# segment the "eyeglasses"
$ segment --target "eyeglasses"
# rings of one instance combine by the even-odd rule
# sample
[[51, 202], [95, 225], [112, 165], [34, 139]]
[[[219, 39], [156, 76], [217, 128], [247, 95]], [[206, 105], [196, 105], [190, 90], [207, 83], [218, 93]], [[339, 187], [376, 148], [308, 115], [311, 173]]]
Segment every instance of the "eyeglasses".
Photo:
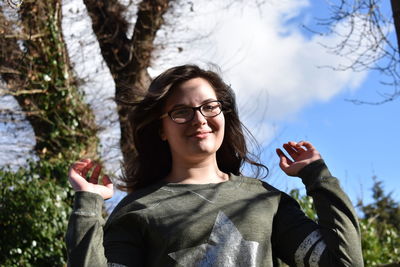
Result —
[[169, 116], [175, 123], [182, 124], [186, 123], [192, 120], [196, 111], [199, 110], [202, 115], [207, 118], [215, 117], [215, 116], [219, 115], [222, 111], [222, 101], [220, 101], [214, 100], [216, 101], [211, 101], [203, 104], [197, 107], [182, 107], [175, 109], [172, 110], [164, 114], [159, 118], [161, 119]]

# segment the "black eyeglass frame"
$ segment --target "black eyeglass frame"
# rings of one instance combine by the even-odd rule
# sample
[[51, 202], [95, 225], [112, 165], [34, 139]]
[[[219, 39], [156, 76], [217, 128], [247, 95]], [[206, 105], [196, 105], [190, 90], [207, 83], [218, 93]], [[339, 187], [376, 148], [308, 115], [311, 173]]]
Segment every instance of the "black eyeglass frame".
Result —
[[[160, 116], [160, 119], [162, 119], [168, 116], [173, 121], [178, 124], [184, 124], [189, 122], [193, 120], [195, 113], [197, 110], [206, 118], [210, 118], [215, 117], [221, 114], [223, 110], [223, 101], [219, 100], [213, 100], [202, 104], [202, 105], [195, 107], [190, 107], [190, 106], [179, 108], [174, 109], [167, 112]], [[171, 114], [176, 110], [185, 109], [185, 108], [189, 108], [193, 110], [191, 118], [186, 121], [182, 123], [180, 123], [174, 120]], [[210, 116], [208, 116], [204, 115], [201, 109], [204, 106], [211, 103], [215, 103], [213, 102], [218, 102], [220, 105], [220, 112], [217, 114]]]

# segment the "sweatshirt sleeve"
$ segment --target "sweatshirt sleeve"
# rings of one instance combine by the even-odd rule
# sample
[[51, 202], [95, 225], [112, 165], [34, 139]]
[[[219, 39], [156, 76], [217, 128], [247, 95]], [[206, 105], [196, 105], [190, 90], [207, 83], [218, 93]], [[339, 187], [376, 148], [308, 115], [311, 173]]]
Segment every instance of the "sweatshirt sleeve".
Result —
[[277, 213], [274, 220], [274, 232], [272, 238], [273, 245], [277, 251], [276, 255], [291, 266], [363, 266], [363, 261], [361, 249], [361, 239], [360, 230], [356, 213], [350, 200], [340, 187], [337, 179], [333, 177], [322, 159], [310, 164], [301, 170], [299, 175], [306, 187], [307, 194], [313, 198], [314, 205], [318, 216], [318, 222], [315, 222], [305, 216], [297, 202], [288, 195], [283, 193], [281, 199]]
[[68, 266], [75, 267], [87, 266], [105, 267], [109, 266], [118, 267], [143, 266], [141, 261], [143, 257], [140, 250], [133, 243], [138, 243], [142, 240], [135, 239], [129, 231], [129, 222], [123, 219], [110, 223], [105, 233], [103, 229], [104, 223], [102, 216], [102, 206], [104, 201], [100, 195], [88, 192], [76, 192], [75, 195], [73, 211], [70, 217], [66, 236], [66, 240], [68, 259]]
[[102, 210], [102, 205], [104, 201], [100, 195], [94, 193], [77, 191], [75, 194], [73, 211], [70, 217], [66, 236], [66, 240], [68, 259], [68, 266], [80, 267], [81, 266], [97, 266], [102, 267], [107, 266], [107, 261], [105, 257], [103, 243], [103, 229], [104, 221], [101, 214]]

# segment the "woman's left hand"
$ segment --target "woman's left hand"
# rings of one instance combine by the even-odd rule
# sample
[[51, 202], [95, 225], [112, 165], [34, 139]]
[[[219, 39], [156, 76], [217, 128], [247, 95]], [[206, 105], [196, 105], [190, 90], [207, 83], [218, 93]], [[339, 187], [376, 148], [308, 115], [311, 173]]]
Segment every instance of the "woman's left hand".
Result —
[[291, 158], [285, 155], [281, 149], [276, 149], [277, 154], [280, 159], [279, 167], [288, 175], [291, 176], [297, 176], [301, 169], [312, 162], [322, 158], [320, 154], [311, 143], [305, 141], [301, 141], [297, 143], [292, 141], [289, 142], [282, 145]]

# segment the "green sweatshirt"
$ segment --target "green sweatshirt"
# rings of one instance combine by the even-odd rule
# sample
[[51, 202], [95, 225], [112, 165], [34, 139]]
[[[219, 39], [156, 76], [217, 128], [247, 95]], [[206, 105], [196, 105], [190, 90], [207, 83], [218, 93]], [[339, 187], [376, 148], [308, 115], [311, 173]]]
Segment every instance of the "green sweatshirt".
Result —
[[246, 267], [259, 266], [276, 266], [276, 257], [292, 266], [363, 266], [360, 237], [360, 231], [355, 211], [349, 199], [341, 189], [336, 178], [332, 177], [323, 161], [319, 160], [303, 168], [299, 175], [306, 187], [308, 195], [313, 197], [319, 220], [317, 223], [306, 217], [295, 200], [286, 194], [257, 179], [231, 175], [229, 181], [216, 184], [175, 184], [162, 182], [127, 195], [116, 207], [105, 225], [101, 216], [102, 198], [96, 194], [85, 192], [76, 192], [74, 210], [70, 218], [66, 239], [69, 266], [158, 266], [242, 266]]

